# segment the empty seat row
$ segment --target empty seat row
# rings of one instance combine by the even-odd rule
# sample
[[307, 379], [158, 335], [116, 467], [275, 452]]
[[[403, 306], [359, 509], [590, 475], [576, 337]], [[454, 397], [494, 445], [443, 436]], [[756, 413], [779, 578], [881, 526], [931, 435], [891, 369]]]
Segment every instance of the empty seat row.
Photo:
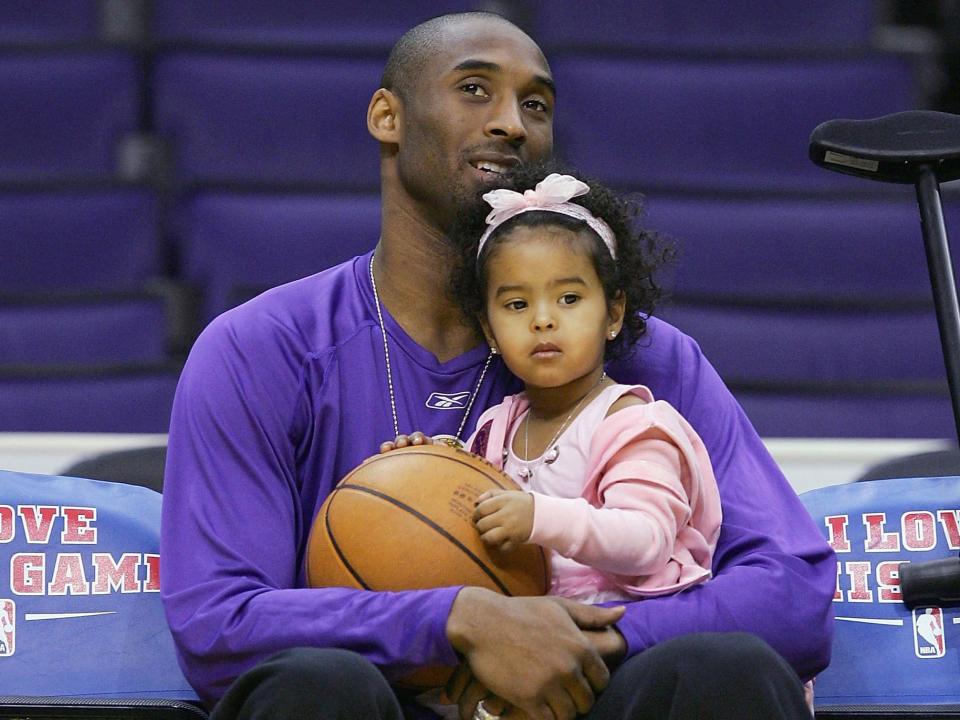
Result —
[[[755, 0], [734, 0], [720, 4], [706, 4], [692, 0], [606, 0], [602, 3], [522, 2], [497, 4], [500, 10], [517, 11], [537, 40], [547, 48], [568, 46], [609, 47], [642, 50], [755, 52], [759, 51], [863, 49], [870, 46], [873, 29], [880, 20], [873, 0], [818, 0], [778, 6], [776, 12], [759, 12]], [[306, 47], [316, 51], [386, 51], [404, 31], [421, 21], [438, 14], [484, 8], [486, 3], [463, 0], [413, 0], [403, 3], [313, 3], [300, 0], [275, 0], [268, 4], [255, 0], [152, 0], [149, 4], [149, 39], [159, 43], [191, 43], [230, 46]], [[97, 0], [6, 0], [0, 6], [0, 43], [51, 43], [101, 40], [106, 12], [122, 13], [143, 4], [141, 0], [114, 0], [114, 8]]]
[[[817, 169], [807, 158], [807, 140], [813, 127], [836, 117], [873, 117], [918, 106], [910, 65], [898, 58], [743, 60], [621, 59], [604, 56], [560, 54], [552, 63], [560, 91], [556, 131], [558, 151], [583, 171], [630, 188], [684, 187], [756, 190], [860, 187], [854, 179]], [[379, 83], [383, 58], [326, 58], [314, 56], [234, 55], [207, 52], [161, 52], [155, 60], [149, 102], [152, 128], [171, 150], [173, 174], [180, 183], [307, 183], [343, 189], [375, 189], [378, 183], [377, 146], [367, 132], [365, 115], [370, 96]], [[117, 172], [124, 141], [140, 128], [141, 88], [135, 60], [122, 52], [0, 55], [0, 92], [9, 100], [0, 107], [0, 134], [19, 141], [0, 143], [0, 181], [52, 177], [111, 177]]]

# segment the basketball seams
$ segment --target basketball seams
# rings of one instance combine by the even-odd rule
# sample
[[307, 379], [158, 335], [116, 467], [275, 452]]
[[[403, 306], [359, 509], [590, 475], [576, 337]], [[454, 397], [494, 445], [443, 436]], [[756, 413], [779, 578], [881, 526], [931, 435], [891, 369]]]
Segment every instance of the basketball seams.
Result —
[[[467, 455], [471, 461], [465, 460], [459, 457], [433, 452], [429, 446], [411, 446], [394, 450], [390, 452], [376, 455], [369, 458], [360, 466], [346, 476], [342, 482], [341, 486], [348, 481], [353, 474], [362, 467], [371, 465], [381, 460], [388, 458], [393, 454], [399, 452], [409, 455], [423, 455], [433, 457], [443, 457], [480, 472], [500, 489], [513, 490], [519, 489], [513, 481], [501, 475], [501, 471], [485, 459], [462, 450], [454, 450], [459, 454]], [[486, 473], [487, 469], [493, 470], [495, 473]], [[510, 485], [504, 484], [504, 479], [508, 481]], [[478, 467], [477, 462], [483, 465]]]
[[[336, 538], [330, 525], [330, 511], [336, 498], [339, 488], [335, 488], [330, 495], [323, 513], [323, 520], [326, 534], [337, 557], [341, 561], [348, 572], [361, 587], [364, 591], [373, 589], [368, 586], [361, 576], [353, 567], [347, 559], [336, 540]], [[312, 543], [308, 543], [306, 556], [307, 566], [307, 574], [308, 584], [313, 585], [310, 575], [310, 559]]]
[[[480, 568], [487, 577], [496, 584], [505, 595], [512, 596], [510, 590], [498, 576], [492, 571], [487, 566], [479, 557], [458, 539], [432, 519], [416, 510], [405, 503], [377, 490], [362, 486], [346, 483], [340, 485], [338, 490], [352, 490], [379, 498], [408, 513], [419, 520], [425, 525], [440, 535], [463, 553]], [[328, 525], [328, 534], [332, 535]]]

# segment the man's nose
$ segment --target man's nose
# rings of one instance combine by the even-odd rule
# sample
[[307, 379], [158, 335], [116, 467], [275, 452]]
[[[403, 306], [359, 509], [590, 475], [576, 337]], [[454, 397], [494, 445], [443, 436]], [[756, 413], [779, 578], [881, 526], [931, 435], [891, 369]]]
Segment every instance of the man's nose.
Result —
[[505, 139], [514, 144], [519, 144], [525, 141], [527, 134], [524, 124], [519, 104], [515, 98], [505, 98], [493, 108], [492, 115], [485, 126], [485, 132], [489, 136]]

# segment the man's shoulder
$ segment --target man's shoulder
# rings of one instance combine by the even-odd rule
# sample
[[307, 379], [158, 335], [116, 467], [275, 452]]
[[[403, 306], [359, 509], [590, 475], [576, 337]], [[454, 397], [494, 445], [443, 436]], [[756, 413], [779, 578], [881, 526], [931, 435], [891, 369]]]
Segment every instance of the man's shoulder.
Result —
[[358, 282], [356, 265], [364, 259], [359, 257], [297, 280], [274, 287], [248, 301], [221, 314], [210, 323], [201, 336], [201, 340], [228, 339], [231, 344], [247, 348], [256, 346], [258, 354], [278, 351], [303, 355], [322, 352], [336, 345], [370, 319], [368, 303]]

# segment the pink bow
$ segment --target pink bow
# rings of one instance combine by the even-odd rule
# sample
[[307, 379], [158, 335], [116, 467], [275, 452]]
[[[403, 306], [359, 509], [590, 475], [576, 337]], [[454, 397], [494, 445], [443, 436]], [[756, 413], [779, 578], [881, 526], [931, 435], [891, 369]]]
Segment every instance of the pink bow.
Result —
[[493, 190], [481, 196], [492, 208], [485, 220], [488, 225], [496, 226], [520, 212], [534, 208], [548, 209], [568, 202], [573, 198], [589, 193], [589, 186], [573, 176], [552, 173], [539, 182], [534, 189], [528, 189], [521, 194], [513, 190], [503, 189]]

